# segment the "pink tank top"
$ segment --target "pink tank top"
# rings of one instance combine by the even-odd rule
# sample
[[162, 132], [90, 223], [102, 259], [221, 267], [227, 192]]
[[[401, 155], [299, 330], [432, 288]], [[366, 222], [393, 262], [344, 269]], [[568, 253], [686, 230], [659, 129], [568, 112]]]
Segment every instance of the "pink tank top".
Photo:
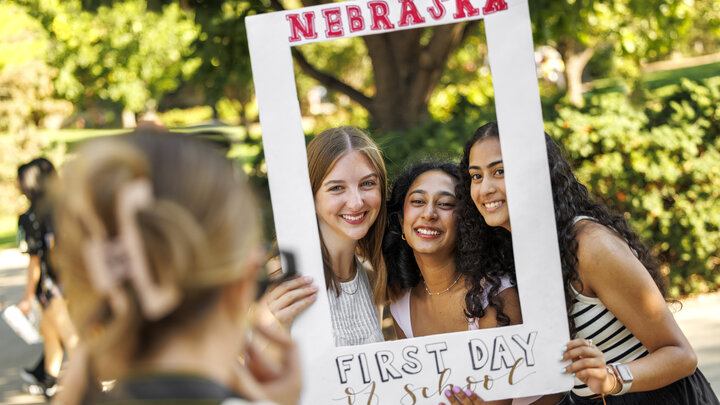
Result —
[[[390, 304], [390, 311], [395, 321], [407, 338], [413, 338], [414, 336], [412, 329], [410, 314], [410, 296], [411, 290], [407, 289], [401, 298]], [[514, 286], [508, 277], [503, 277], [501, 280], [501, 284], [498, 292], [502, 292], [506, 289]], [[471, 318], [468, 321], [468, 330], [474, 330], [478, 329], [475, 319]], [[485, 291], [482, 300], [483, 308], [487, 307], [488, 303], [487, 295], [488, 291]]]

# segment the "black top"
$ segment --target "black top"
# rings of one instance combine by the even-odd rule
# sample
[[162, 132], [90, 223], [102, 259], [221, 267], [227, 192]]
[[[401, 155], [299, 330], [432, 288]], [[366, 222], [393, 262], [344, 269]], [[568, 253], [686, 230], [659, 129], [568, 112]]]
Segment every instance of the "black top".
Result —
[[50, 292], [57, 283], [57, 276], [50, 262], [50, 253], [54, 237], [54, 233], [51, 219], [49, 215], [42, 217], [36, 214], [34, 207], [31, 206], [26, 212], [19, 217], [18, 222], [18, 233], [17, 237], [21, 250], [25, 253], [39, 257], [41, 273], [36, 292], [39, 299], [42, 294], [50, 295]]
[[167, 374], [151, 373], [149, 374], [137, 375], [119, 380], [111, 390], [101, 395], [101, 399], [93, 403], [104, 404], [188, 404], [197, 405], [206, 404], [210, 405], [220, 404], [224, 401], [231, 398], [241, 399], [238, 395], [219, 383], [201, 376], [178, 374]]

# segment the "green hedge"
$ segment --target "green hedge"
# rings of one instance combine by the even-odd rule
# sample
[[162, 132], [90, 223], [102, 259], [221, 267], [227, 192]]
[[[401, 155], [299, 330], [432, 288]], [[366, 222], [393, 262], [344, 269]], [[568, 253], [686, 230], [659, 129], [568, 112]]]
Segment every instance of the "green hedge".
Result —
[[[627, 95], [609, 92], [589, 96], [585, 107], [580, 109], [545, 99], [544, 112], [546, 129], [561, 145], [580, 179], [595, 197], [625, 216], [662, 262], [662, 270], [670, 279], [670, 295], [676, 296], [719, 289], [720, 285], [720, 205], [717, 201], [720, 193], [720, 76], [697, 83], [685, 80], [679, 84], [646, 91], [641, 105], [633, 104]], [[495, 119], [492, 107], [479, 107], [462, 100], [453, 108], [449, 122], [435, 122], [400, 133], [381, 134], [376, 137], [384, 151], [391, 178], [409, 164], [423, 158], [434, 157], [457, 159], [465, 142], [479, 125]]]
[[642, 105], [632, 105], [624, 94], [615, 93], [591, 96], [585, 108], [560, 107], [557, 111], [557, 118], [545, 124], [548, 132], [563, 145], [580, 181], [587, 185], [592, 194], [625, 216], [663, 262], [663, 270], [671, 282], [670, 294], [674, 296], [717, 289], [720, 285], [720, 205], [717, 201], [720, 193], [720, 76], [700, 83], [683, 80], [681, 84], [665, 87], [646, 93]]

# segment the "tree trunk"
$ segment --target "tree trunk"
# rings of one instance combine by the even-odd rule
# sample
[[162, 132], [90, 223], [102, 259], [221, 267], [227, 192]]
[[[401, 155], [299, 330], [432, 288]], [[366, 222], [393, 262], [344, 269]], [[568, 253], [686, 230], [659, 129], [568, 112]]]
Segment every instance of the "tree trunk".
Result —
[[294, 58], [303, 72], [316, 80], [329, 89], [342, 93], [368, 110], [375, 128], [380, 132], [408, 129], [426, 122], [429, 116], [427, 109], [430, 98], [440, 79], [450, 55], [462, 42], [475, 24], [466, 23], [440, 26], [433, 28], [432, 37], [425, 46], [420, 42], [425, 29], [416, 29], [363, 37], [372, 61], [376, 94], [371, 98], [330, 74], [317, 70], [305, 59], [301, 51], [296, 48], [292, 49]]
[[[344, 94], [370, 112], [373, 126], [381, 133], [394, 130], [405, 130], [426, 122], [429, 116], [427, 109], [430, 98], [442, 75], [448, 58], [478, 24], [478, 20], [466, 23], [460, 23], [399, 31], [387, 34], [363, 36], [370, 57], [372, 61], [376, 93], [372, 98], [343, 82], [331, 74], [318, 70], [309, 63], [297, 47], [292, 48], [293, 57], [303, 72], [327, 88]], [[301, 0], [304, 7], [327, 3], [329, 0]], [[280, 0], [269, 0], [271, 5], [278, 10], [285, 10]], [[421, 40], [426, 30], [432, 30], [431, 39], [425, 44]]]
[[465, 23], [435, 27], [432, 38], [425, 47], [419, 43], [424, 31], [420, 29], [401, 31], [390, 34], [368, 36], [364, 37], [373, 66], [376, 93], [371, 102], [369, 109], [374, 124], [379, 132], [408, 129], [426, 122], [429, 116], [427, 108], [431, 96], [445, 68], [447, 59], [462, 41], [466, 27]]
[[567, 86], [567, 90], [568, 98], [571, 104], [579, 108], [584, 105], [582, 78], [582, 74], [586, 65], [594, 54], [594, 48], [586, 47], [576, 44], [562, 47], [560, 51], [563, 56], [565, 64], [565, 75]]

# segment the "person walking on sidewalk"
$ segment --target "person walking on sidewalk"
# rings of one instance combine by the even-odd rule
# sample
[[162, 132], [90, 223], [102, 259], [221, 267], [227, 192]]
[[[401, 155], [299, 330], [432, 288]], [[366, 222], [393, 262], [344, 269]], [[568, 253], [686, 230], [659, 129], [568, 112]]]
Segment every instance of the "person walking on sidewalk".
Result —
[[49, 259], [54, 242], [54, 235], [49, 204], [46, 197], [48, 184], [57, 175], [54, 167], [46, 158], [38, 158], [18, 167], [18, 183], [21, 191], [30, 201], [30, 208], [18, 218], [18, 238], [21, 250], [30, 255], [27, 273], [27, 281], [23, 298], [17, 306], [26, 315], [31, 311], [33, 297], [37, 299], [42, 309], [42, 315], [39, 330], [44, 342], [44, 352], [43, 357], [32, 370], [23, 370], [20, 375], [26, 382], [35, 383], [41, 387], [45, 396], [49, 397], [54, 394], [58, 377], [64, 356], [64, 349], [71, 349], [77, 341], [76, 334], [67, 314], [67, 309], [57, 282], [57, 277]]

